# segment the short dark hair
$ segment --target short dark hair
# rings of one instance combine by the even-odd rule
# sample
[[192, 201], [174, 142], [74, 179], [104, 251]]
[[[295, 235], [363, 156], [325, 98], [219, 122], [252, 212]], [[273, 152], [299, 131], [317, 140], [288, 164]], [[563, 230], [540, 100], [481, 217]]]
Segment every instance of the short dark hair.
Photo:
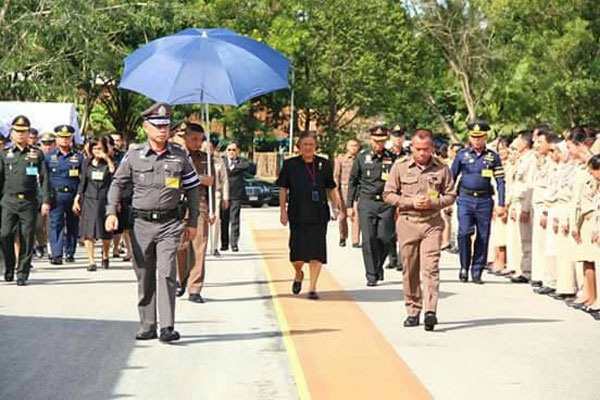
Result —
[[591, 139], [587, 132], [586, 133], [585, 129], [579, 126], [575, 126], [575, 127], [570, 128], [566, 140], [578, 145], [580, 144], [584, 144], [587, 142]]
[[591, 170], [596, 171], [600, 169], [600, 153], [590, 157], [592, 158], [588, 161], [588, 165]]
[[455, 142], [450, 145], [450, 148], [453, 149], [458, 148], [458, 150], [462, 149], [463, 147], [464, 146], [460, 143]]
[[296, 146], [298, 146], [299, 148], [300, 142], [304, 139], [310, 138], [314, 139], [318, 144], [318, 136], [316, 132], [314, 131], [302, 131], [304, 132], [300, 132], [297, 139]]
[[510, 142], [508, 138], [506, 137], [499, 137], [497, 140], [496, 148], [497, 150], [499, 149], [501, 145], [503, 145], [508, 148], [510, 147]]
[[561, 141], [560, 138], [556, 132], [549, 130], [545, 130], [543, 131], [539, 131], [538, 137], [545, 137], [547, 142], [550, 143], [557, 143]]
[[533, 146], [533, 135], [531, 131], [529, 130], [523, 130], [519, 132], [517, 137], [520, 138], [525, 141], [527, 149], [528, 148], [532, 148]]
[[417, 129], [416, 129], [412, 136], [411, 141], [417, 138], [421, 140], [425, 139], [429, 139], [433, 144], [434, 137], [433, 133], [429, 130], [424, 128], [419, 128]]
[[108, 141], [106, 137], [104, 136], [94, 136], [87, 141], [87, 149], [90, 155], [92, 155], [92, 148], [96, 146], [97, 144], [101, 144], [103, 148], [104, 152], [108, 152]]

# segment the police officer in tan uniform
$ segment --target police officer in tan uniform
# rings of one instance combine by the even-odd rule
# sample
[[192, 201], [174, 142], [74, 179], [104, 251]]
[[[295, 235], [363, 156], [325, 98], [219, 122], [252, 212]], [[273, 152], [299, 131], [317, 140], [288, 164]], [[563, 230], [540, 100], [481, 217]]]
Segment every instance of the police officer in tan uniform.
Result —
[[[204, 303], [201, 293], [205, 279], [205, 258], [207, 249], [209, 224], [213, 224], [215, 220], [214, 211], [209, 216], [208, 188], [214, 184], [214, 177], [208, 174], [208, 154], [200, 150], [204, 137], [204, 130], [201, 125], [193, 122], [187, 122], [184, 137], [186, 147], [201, 182], [200, 191], [199, 215], [197, 226], [197, 234], [194, 240], [187, 245], [181, 246], [178, 255], [178, 273], [180, 285], [177, 295], [182, 296], [185, 291], [186, 283], [189, 294], [189, 301], [196, 303]], [[212, 192], [214, 197], [214, 187]]]
[[[181, 336], [174, 329], [174, 320], [176, 277], [176, 253], [184, 228], [186, 233], [184, 238], [191, 241], [195, 238], [199, 212], [199, 180], [191, 161], [184, 149], [168, 143], [170, 118], [172, 111], [171, 107], [164, 103], [157, 103], [140, 114], [144, 120], [143, 127], [148, 137], [147, 143], [133, 146], [126, 154], [115, 174], [108, 195], [106, 230], [113, 231], [118, 228], [117, 207], [121, 200], [122, 194], [126, 186], [133, 185], [133, 198], [132, 202], [134, 222], [131, 234], [133, 254], [133, 264], [138, 280], [138, 308], [140, 317], [141, 329], [136, 336], [137, 340], [157, 339], [157, 302], [160, 321], [160, 341], [167, 342], [178, 340]], [[187, 197], [189, 210], [189, 219], [186, 226], [182, 223], [183, 213], [180, 206], [182, 192]]]
[[[405, 305], [408, 316], [404, 322], [405, 327], [419, 326], [421, 309], [425, 309], [424, 325], [426, 330], [432, 331], [437, 323], [437, 304], [439, 293], [439, 265], [442, 229], [444, 224], [439, 212], [454, 202], [456, 198], [451, 172], [445, 163], [433, 157], [434, 148], [433, 135], [429, 130], [419, 129], [413, 134], [411, 146], [412, 155], [394, 164], [383, 193], [385, 202], [394, 206], [399, 214], [396, 223], [396, 230], [403, 260], [403, 282]], [[423, 295], [421, 287], [421, 275], [423, 279]]]
[[227, 168], [222, 157], [215, 153], [213, 144], [209, 141], [204, 141], [202, 145], [202, 151], [206, 153], [210, 151], [213, 156], [212, 161], [214, 165], [214, 176], [215, 180], [214, 187], [214, 196], [215, 222], [209, 226], [209, 234], [210, 248], [212, 251], [212, 255], [218, 257], [221, 255], [218, 249], [218, 245], [220, 238], [220, 209], [229, 209], [229, 182], [227, 172]]
[[515, 269], [515, 275], [511, 278], [511, 282], [516, 283], [528, 283], [531, 277], [532, 206], [532, 187], [536, 163], [536, 155], [532, 148], [533, 144], [532, 132], [528, 131], [521, 131], [516, 140], [516, 147], [519, 154], [514, 179], [512, 183], [509, 218], [515, 222], [514, 226], [515, 232], [515, 240], [512, 244], [512, 250], [519, 253], [514, 260], [515, 264], [511, 267]]
[[356, 248], [360, 247], [359, 241], [360, 229], [358, 218], [357, 203], [354, 204], [354, 214], [349, 219], [346, 210], [348, 201], [348, 192], [350, 173], [354, 162], [360, 149], [360, 142], [356, 139], [349, 139], [346, 145], [347, 152], [336, 159], [333, 173], [337, 191], [341, 200], [341, 210], [338, 221], [339, 225], [340, 238], [339, 247], [345, 247], [348, 234], [348, 219], [351, 221], [351, 234], [352, 246]]

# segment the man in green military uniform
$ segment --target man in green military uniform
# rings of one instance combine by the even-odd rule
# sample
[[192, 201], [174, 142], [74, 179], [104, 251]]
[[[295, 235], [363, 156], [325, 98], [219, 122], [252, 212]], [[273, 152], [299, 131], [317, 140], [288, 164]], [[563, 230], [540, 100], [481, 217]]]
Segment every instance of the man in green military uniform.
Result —
[[29, 146], [28, 141], [31, 125], [26, 116], [17, 116], [12, 123], [11, 136], [14, 146], [0, 154], [0, 192], [2, 196], [0, 203], [2, 207], [2, 225], [0, 233], [5, 261], [5, 281], [13, 281], [16, 261], [14, 246], [15, 238], [15, 232], [19, 232], [20, 248], [17, 270], [17, 286], [24, 286], [28, 278], [33, 251], [35, 222], [38, 209], [38, 179], [41, 184], [42, 204], [41, 212], [45, 216], [50, 210], [50, 199], [48, 173], [42, 151], [35, 147]]

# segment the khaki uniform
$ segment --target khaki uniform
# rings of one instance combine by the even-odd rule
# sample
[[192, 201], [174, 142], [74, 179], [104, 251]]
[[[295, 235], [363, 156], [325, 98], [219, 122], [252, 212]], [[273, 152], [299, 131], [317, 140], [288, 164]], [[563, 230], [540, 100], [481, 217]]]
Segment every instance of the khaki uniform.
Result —
[[[574, 182], [572, 190], [572, 196], [568, 208], [568, 222], [570, 231], [570, 235], [572, 238], [572, 232], [578, 230], [578, 223], [583, 221], [579, 220], [582, 210], [582, 192], [590, 177], [590, 173], [584, 164], [578, 164], [575, 170]], [[583, 247], [574, 240], [573, 239], [571, 251], [568, 253], [572, 262], [575, 263], [575, 271], [576, 283], [578, 292], [583, 290], [584, 278], [583, 264], [580, 256], [583, 255]]]
[[592, 238], [595, 225], [595, 220], [594, 220], [596, 209], [594, 209], [594, 198], [598, 191], [598, 182], [586, 167], [586, 174], [585, 181], [579, 193], [579, 198], [575, 210], [575, 225], [574, 230], [579, 232], [582, 241], [578, 245], [576, 255], [576, 261], [583, 262], [596, 262], [600, 261], [600, 252], [595, 244], [592, 244]]
[[225, 163], [221, 157], [213, 155], [212, 160], [214, 164], [214, 178], [215, 176], [214, 196], [215, 200], [214, 205], [214, 210], [215, 220], [214, 224], [209, 227], [210, 233], [211, 249], [217, 249], [221, 234], [220, 228], [221, 224], [220, 217], [220, 209], [221, 211], [223, 201], [229, 201], [229, 183]]
[[544, 271], [544, 267], [547, 265], [546, 260], [546, 252], [547, 230], [541, 227], [541, 219], [548, 213], [546, 202], [547, 191], [550, 189], [550, 179], [555, 168], [556, 164], [547, 156], [542, 156], [537, 158], [536, 167], [533, 175], [532, 196], [532, 201], [533, 211], [531, 216], [532, 224], [531, 268], [531, 279], [535, 281], [543, 281]]
[[[523, 276], [527, 278], [531, 278], [531, 269], [532, 211], [532, 185], [536, 164], [536, 156], [534, 151], [531, 150], [526, 153], [521, 155], [516, 164], [516, 168], [510, 192], [510, 197], [509, 201], [510, 207], [509, 214], [516, 213], [516, 220], [511, 224], [513, 230], [511, 242], [507, 244], [510, 262], [509, 269], [515, 271], [515, 276]], [[526, 212], [530, 213], [530, 219], [526, 222], [520, 222], [520, 216], [522, 212]]]
[[[409, 316], [417, 316], [424, 306], [426, 312], [436, 312], [439, 293], [439, 262], [443, 221], [440, 215], [440, 210], [451, 205], [456, 199], [451, 172], [443, 162], [433, 158], [428, 166], [421, 168], [411, 156], [403, 161], [396, 162], [392, 168], [389, 179], [386, 183], [383, 194], [384, 201], [396, 207], [398, 212], [396, 227], [403, 265], [403, 279], [405, 306]], [[432, 208], [427, 210], [416, 210], [413, 205], [415, 198], [428, 196], [431, 200]], [[424, 281], [423, 289], [424, 297], [421, 291], [421, 275]]]
[[[350, 174], [354, 161], [356, 157], [349, 154], [339, 155], [335, 162], [334, 171], [334, 178], [341, 202], [340, 207], [340, 213], [338, 217], [340, 235], [340, 239], [346, 240], [348, 236], [348, 219], [347, 215], [348, 195], [349, 182]], [[351, 220], [351, 236], [352, 244], [358, 244], [360, 239], [360, 227], [358, 219], [358, 213], [357, 208], [358, 202], [354, 202], [354, 214]]]
[[[205, 260], [208, 241], [209, 216], [208, 203], [208, 187], [200, 185], [199, 214], [197, 224], [197, 235], [191, 243], [181, 246], [178, 255], [178, 270], [179, 282], [187, 282], [187, 287], [189, 295], [196, 294], [200, 294], [204, 284], [205, 278]], [[207, 153], [198, 151], [189, 155], [197, 173], [200, 177], [208, 173]]]

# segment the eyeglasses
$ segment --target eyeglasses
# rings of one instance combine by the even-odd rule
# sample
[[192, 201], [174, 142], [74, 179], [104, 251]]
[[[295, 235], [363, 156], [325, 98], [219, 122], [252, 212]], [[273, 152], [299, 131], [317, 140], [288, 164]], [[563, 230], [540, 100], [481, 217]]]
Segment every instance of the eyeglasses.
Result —
[[230, 149], [225, 149], [228, 151], [236, 151], [236, 149], [232, 149], [234, 148]]

